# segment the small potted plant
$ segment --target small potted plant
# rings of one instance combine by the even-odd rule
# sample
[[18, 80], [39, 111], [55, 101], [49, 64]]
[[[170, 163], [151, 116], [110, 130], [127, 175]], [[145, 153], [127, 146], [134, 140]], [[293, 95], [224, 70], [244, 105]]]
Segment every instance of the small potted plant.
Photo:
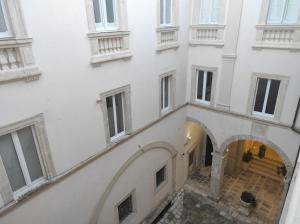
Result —
[[240, 199], [241, 203], [244, 207], [251, 208], [249, 207], [255, 208], [256, 206], [256, 200], [255, 196], [252, 193], [245, 191], [243, 192], [242, 193]]
[[243, 154], [242, 162], [243, 160], [242, 167], [244, 171], [245, 169], [245, 172], [248, 168], [250, 164], [250, 162], [252, 159], [252, 153], [249, 151], [248, 151]]

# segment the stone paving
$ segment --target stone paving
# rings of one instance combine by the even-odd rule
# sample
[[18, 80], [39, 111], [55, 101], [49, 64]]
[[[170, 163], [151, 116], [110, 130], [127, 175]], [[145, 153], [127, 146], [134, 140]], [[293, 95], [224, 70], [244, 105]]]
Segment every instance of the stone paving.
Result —
[[[282, 197], [283, 184], [281, 183], [249, 171], [243, 171], [238, 177], [234, 177], [226, 175], [224, 177], [224, 182], [222, 190], [222, 197], [216, 206], [220, 209], [225, 211], [228, 214], [250, 223], [262, 223], [266, 224], [275, 222], [276, 215], [278, 212], [280, 201]], [[193, 189], [204, 196], [208, 196], [210, 179], [210, 172], [209, 168], [199, 169], [199, 168], [195, 170], [187, 184]], [[257, 207], [252, 212], [249, 217], [245, 217], [237, 212], [241, 206], [240, 205], [240, 196], [243, 191], [249, 191], [253, 193], [257, 200]]]
[[220, 215], [218, 210], [204, 197], [193, 192], [185, 189], [180, 191], [175, 198], [172, 203], [173, 203], [171, 207], [165, 214], [161, 220], [156, 223], [158, 224], [235, 224], [242, 223], [236, 221], [232, 218], [227, 218]]

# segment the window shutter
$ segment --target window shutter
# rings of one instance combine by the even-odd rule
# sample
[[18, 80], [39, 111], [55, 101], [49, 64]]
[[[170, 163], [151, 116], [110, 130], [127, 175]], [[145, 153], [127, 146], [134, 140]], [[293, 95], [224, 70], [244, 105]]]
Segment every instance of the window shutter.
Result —
[[272, 24], [281, 23], [282, 21], [283, 16], [285, 7], [285, 1], [287, 0], [271, 0], [270, 3], [269, 7], [268, 18], [267, 22], [268, 24]]
[[300, 8], [300, 0], [289, 0], [288, 2], [286, 14], [284, 19], [284, 23], [296, 23], [298, 19]]
[[6, 174], [6, 171], [0, 155], [0, 208], [5, 206], [14, 200], [13, 195], [12, 189], [11, 189], [9, 180]]
[[201, 24], [205, 24], [209, 23], [210, 7], [210, 0], [201, 0], [200, 13], [200, 22]]
[[211, 21], [209, 22], [214, 23], [218, 23], [219, 19], [220, 3], [220, 1], [218, 0], [213, 0], [212, 3], [211, 19]]

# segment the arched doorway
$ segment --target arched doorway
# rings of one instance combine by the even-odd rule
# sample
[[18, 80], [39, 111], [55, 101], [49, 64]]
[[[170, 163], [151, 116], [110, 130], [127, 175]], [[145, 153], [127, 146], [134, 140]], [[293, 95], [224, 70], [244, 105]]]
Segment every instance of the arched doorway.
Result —
[[[263, 223], [276, 223], [279, 219], [292, 170], [292, 165], [283, 151], [271, 142], [250, 136], [241, 136], [238, 138], [234, 137], [228, 140], [222, 145], [221, 150], [223, 154], [223, 171], [222, 169], [223, 178], [220, 178], [221, 184], [221, 201], [229, 207], [241, 213], [251, 222], [255, 223], [255, 220], [263, 221]], [[241, 196], [243, 192], [251, 193], [255, 198], [256, 206], [245, 209], [244, 205], [241, 202]]]
[[186, 134], [185, 148], [187, 172], [186, 178], [188, 179], [188, 182], [194, 182], [191, 184], [195, 184], [199, 185], [199, 188], [202, 188], [208, 192], [209, 192], [210, 177], [212, 164], [213, 159], [212, 154], [217, 148], [216, 140], [210, 131], [205, 125], [200, 122], [196, 120], [191, 119], [187, 119], [185, 126], [185, 136]]

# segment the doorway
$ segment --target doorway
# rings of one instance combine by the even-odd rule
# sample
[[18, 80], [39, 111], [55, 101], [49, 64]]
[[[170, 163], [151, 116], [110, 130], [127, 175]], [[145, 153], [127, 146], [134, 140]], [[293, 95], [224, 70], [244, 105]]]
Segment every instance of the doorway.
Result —
[[213, 165], [212, 164], [212, 159], [213, 145], [211, 140], [209, 136], [207, 134], [206, 141], [206, 147], [205, 151], [206, 149], [205, 158], [205, 167]]

